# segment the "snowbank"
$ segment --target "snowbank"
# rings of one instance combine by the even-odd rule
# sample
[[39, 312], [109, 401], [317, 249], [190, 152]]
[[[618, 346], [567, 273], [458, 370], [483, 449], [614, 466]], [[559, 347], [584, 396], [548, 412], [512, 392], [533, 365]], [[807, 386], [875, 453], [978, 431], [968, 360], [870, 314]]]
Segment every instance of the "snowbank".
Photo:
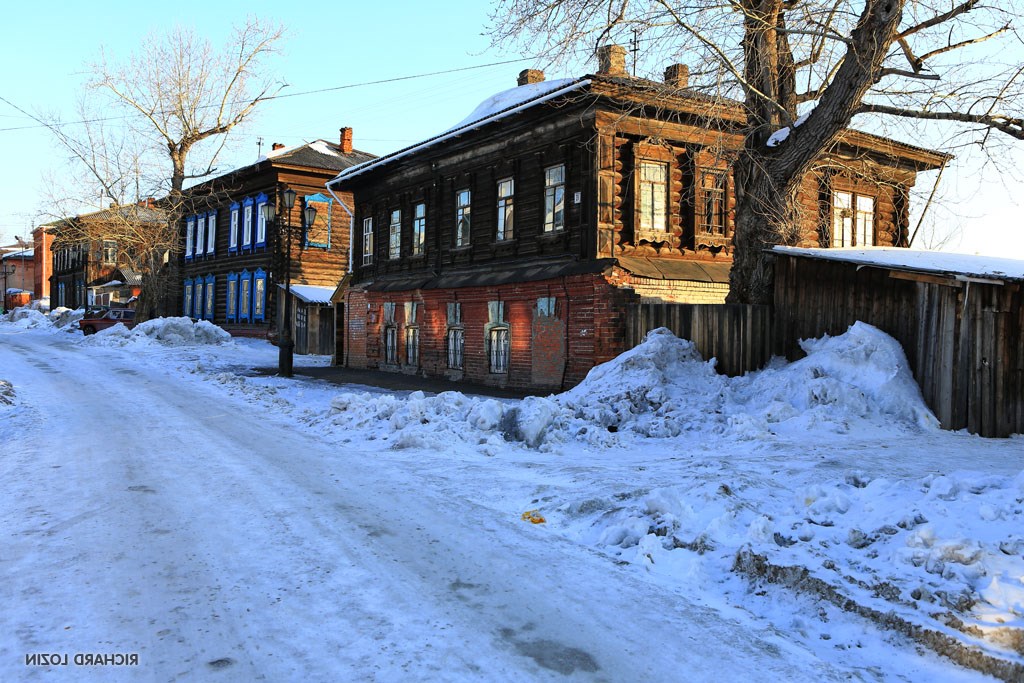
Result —
[[641, 344], [609, 362], [593, 368], [581, 384], [563, 394], [505, 403], [447, 392], [429, 398], [418, 391], [407, 398], [358, 392], [342, 394], [332, 404], [331, 423], [361, 429], [381, 420], [390, 423], [401, 446], [441, 447], [450, 439], [468, 443], [489, 441], [497, 430], [506, 439], [544, 450], [567, 441], [611, 448], [627, 435], [669, 439], [689, 432], [739, 440], [758, 439], [778, 434], [845, 433], [856, 427], [877, 434], [938, 429], [938, 423], [923, 401], [899, 343], [873, 326], [857, 323], [846, 334], [803, 342], [807, 357], [793, 364], [777, 363], [768, 369], [735, 379], [716, 374], [714, 360], [704, 362], [691, 342], [680, 339], [664, 328], [651, 331]]
[[221, 328], [207, 321], [193, 321], [186, 317], [173, 317], [152, 319], [139, 324], [130, 330], [120, 323], [84, 338], [83, 343], [94, 345], [119, 347], [131, 344], [145, 344], [155, 342], [168, 346], [219, 344], [231, 340], [230, 334]]
[[31, 329], [43, 327], [49, 327], [50, 323], [45, 314], [28, 307], [19, 307], [6, 314], [3, 318], [6, 321], [11, 323], [20, 328], [27, 329]]

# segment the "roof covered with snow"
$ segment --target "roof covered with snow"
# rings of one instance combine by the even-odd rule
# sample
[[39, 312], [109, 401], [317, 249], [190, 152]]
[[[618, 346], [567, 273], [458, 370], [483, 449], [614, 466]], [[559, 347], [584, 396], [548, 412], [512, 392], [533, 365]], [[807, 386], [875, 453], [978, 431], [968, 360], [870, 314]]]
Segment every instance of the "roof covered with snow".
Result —
[[304, 166], [340, 171], [366, 162], [375, 159], [375, 155], [357, 150], [353, 150], [347, 154], [343, 153], [339, 145], [320, 139], [305, 144], [271, 150], [261, 157], [254, 163], [259, 163], [268, 159], [277, 164], [286, 164]]
[[1024, 260], [933, 251], [927, 251], [893, 247], [847, 248], [801, 248], [777, 246], [772, 250], [777, 253], [870, 266], [947, 276], [961, 279], [972, 278], [1003, 280], [1024, 280]]
[[493, 95], [479, 104], [470, 115], [448, 130], [424, 141], [361, 165], [346, 169], [328, 183], [330, 185], [342, 180], [346, 180], [371, 170], [406, 157], [475, 129], [533, 107], [565, 94], [581, 89], [591, 82], [587, 79], [567, 78], [519, 86]]
[[[329, 287], [306, 285], [300, 285], [292, 284], [290, 287], [292, 294], [305, 303], [324, 304], [330, 304], [332, 296], [336, 289], [335, 287]], [[280, 288], [284, 289], [284, 284], [279, 284]]]

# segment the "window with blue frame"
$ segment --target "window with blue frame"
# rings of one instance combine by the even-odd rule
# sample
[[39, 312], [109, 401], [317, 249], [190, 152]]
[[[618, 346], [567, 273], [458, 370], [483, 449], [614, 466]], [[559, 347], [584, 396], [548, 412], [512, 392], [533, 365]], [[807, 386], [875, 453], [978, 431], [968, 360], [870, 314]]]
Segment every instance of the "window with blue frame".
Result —
[[185, 317], [191, 317], [193, 290], [193, 280], [191, 278], [184, 280], [184, 288], [183, 311], [182, 315]]
[[214, 210], [207, 213], [207, 228], [206, 251], [207, 255], [213, 255], [216, 236], [216, 231], [217, 211]]
[[186, 234], [185, 257], [187, 261], [193, 258], [193, 246], [195, 227], [195, 219], [192, 215], [186, 218]]
[[226, 321], [235, 321], [237, 317], [238, 285], [238, 275], [232, 272], [227, 274], [227, 287], [225, 303], [226, 307]]
[[193, 309], [190, 314], [192, 318], [201, 318], [203, 307], [204, 298], [203, 297], [203, 278], [196, 278], [194, 281], [194, 288], [192, 304]]
[[266, 294], [266, 289], [267, 279], [266, 272], [262, 269], [257, 269], [253, 277], [253, 320], [265, 321]]
[[242, 249], [250, 249], [252, 246], [253, 230], [253, 222], [254, 214], [253, 209], [254, 199], [250, 197], [244, 200], [242, 204], [243, 208], [242, 243]]
[[256, 198], [255, 208], [256, 214], [255, 218], [257, 225], [255, 244], [257, 247], [266, 245], [267, 227], [262, 207], [266, 205], [268, 200], [267, 195], [261, 193]]
[[307, 248], [311, 247], [329, 249], [331, 242], [331, 223], [333, 203], [333, 199], [321, 193], [304, 197], [304, 206], [312, 206], [317, 210], [313, 225], [305, 225], [305, 215], [303, 211], [303, 223], [304, 233], [303, 246]]
[[238, 320], [250, 321], [251, 315], [251, 277], [249, 272], [246, 270], [241, 273], [239, 280], [239, 297]]
[[214, 320], [215, 304], [215, 276], [211, 275], [208, 275], [205, 280], [205, 305], [204, 318], [211, 321]]
[[230, 211], [229, 246], [229, 253], [235, 253], [238, 249], [241, 212], [241, 206], [238, 202], [231, 204]]
[[201, 214], [196, 217], [195, 248], [195, 256], [202, 256], [205, 252], [206, 222], [206, 214]]

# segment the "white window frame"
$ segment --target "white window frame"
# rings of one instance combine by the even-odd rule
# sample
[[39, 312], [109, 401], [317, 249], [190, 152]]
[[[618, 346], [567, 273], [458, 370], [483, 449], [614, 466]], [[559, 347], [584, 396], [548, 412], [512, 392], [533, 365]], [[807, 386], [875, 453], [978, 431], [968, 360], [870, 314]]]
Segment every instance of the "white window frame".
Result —
[[373, 264], [374, 248], [374, 242], [373, 221], [372, 217], [363, 218], [363, 231], [362, 262], [363, 266]]
[[193, 245], [195, 226], [195, 218], [191, 216], [186, 219], [186, 242], [185, 255], [187, 259], [193, 257]]
[[874, 196], [866, 194], [858, 194], [854, 191], [834, 190], [832, 194], [832, 224], [831, 247], [855, 247], [874, 246], [875, 240], [874, 220], [877, 203]]
[[637, 170], [638, 176], [637, 190], [638, 194], [637, 209], [638, 216], [637, 227], [641, 233], [668, 233], [668, 202], [669, 168], [668, 163], [645, 159], [641, 159]]

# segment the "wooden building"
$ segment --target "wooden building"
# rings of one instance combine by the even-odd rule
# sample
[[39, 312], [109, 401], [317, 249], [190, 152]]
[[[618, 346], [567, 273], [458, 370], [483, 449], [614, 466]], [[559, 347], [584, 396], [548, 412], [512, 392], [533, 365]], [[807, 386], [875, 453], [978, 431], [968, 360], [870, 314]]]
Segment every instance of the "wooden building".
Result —
[[[291, 282], [297, 292], [302, 285], [334, 289], [349, 268], [350, 218], [339, 202], [339, 198], [351, 203], [351, 196], [333, 196], [323, 185], [342, 170], [373, 159], [373, 155], [352, 148], [352, 128], [342, 128], [338, 143], [321, 140], [291, 148], [275, 143], [270, 151], [254, 163], [187, 189], [186, 210], [180, 224], [184, 252], [180, 258], [182, 315], [213, 321], [237, 336], [275, 336], [283, 323], [283, 295], [273, 295], [285, 281], [289, 229], [291, 233]], [[321, 305], [296, 298], [293, 307], [293, 325], [302, 324], [312, 315], [319, 321], [321, 311], [308, 308]], [[275, 225], [266, 225], [261, 208], [266, 202], [276, 205]], [[290, 213], [282, 205], [282, 191], [291, 188], [298, 196]], [[314, 225], [304, 225], [303, 208], [311, 205], [317, 209]], [[328, 350], [318, 345], [313, 352], [332, 353], [333, 343]], [[308, 352], [302, 343], [295, 348], [298, 353]]]
[[[134, 256], [130, 248], [118, 242], [116, 238], [127, 220], [144, 226], [148, 223], [166, 225], [166, 215], [151, 199], [135, 205], [116, 206], [58, 221], [42, 226], [44, 232], [52, 236], [50, 282], [51, 307], [81, 308], [102, 305], [128, 305], [130, 297], [137, 294], [142, 283], [135, 269]], [[136, 286], [124, 285], [124, 280], [129, 278]], [[117, 276], [119, 285], [109, 286]]]
[[897, 249], [833, 250], [776, 247], [774, 317], [776, 352], [794, 358], [801, 354], [798, 339], [842, 334], [856, 321], [868, 322], [901, 342], [925, 400], [945, 429], [965, 429], [983, 436], [1001, 437], [1024, 432], [1024, 261]]
[[[519, 388], [558, 389], [579, 383], [591, 368], [625, 350], [625, 312], [629, 302], [722, 303], [727, 293], [732, 251], [734, 197], [730, 165], [741, 145], [742, 109], [737, 103], [708, 98], [687, 89], [685, 66], [669, 67], [664, 84], [627, 76], [621, 46], [600, 49], [597, 74], [548, 82], [541, 71], [522, 71], [517, 87], [489, 98], [459, 125], [441, 135], [339, 174], [327, 187], [356, 195], [353, 277], [347, 294], [341, 363]], [[918, 171], [939, 167], [946, 156], [871, 135], [850, 131], [830, 149], [804, 183], [801, 245], [906, 244], [909, 192]]]

